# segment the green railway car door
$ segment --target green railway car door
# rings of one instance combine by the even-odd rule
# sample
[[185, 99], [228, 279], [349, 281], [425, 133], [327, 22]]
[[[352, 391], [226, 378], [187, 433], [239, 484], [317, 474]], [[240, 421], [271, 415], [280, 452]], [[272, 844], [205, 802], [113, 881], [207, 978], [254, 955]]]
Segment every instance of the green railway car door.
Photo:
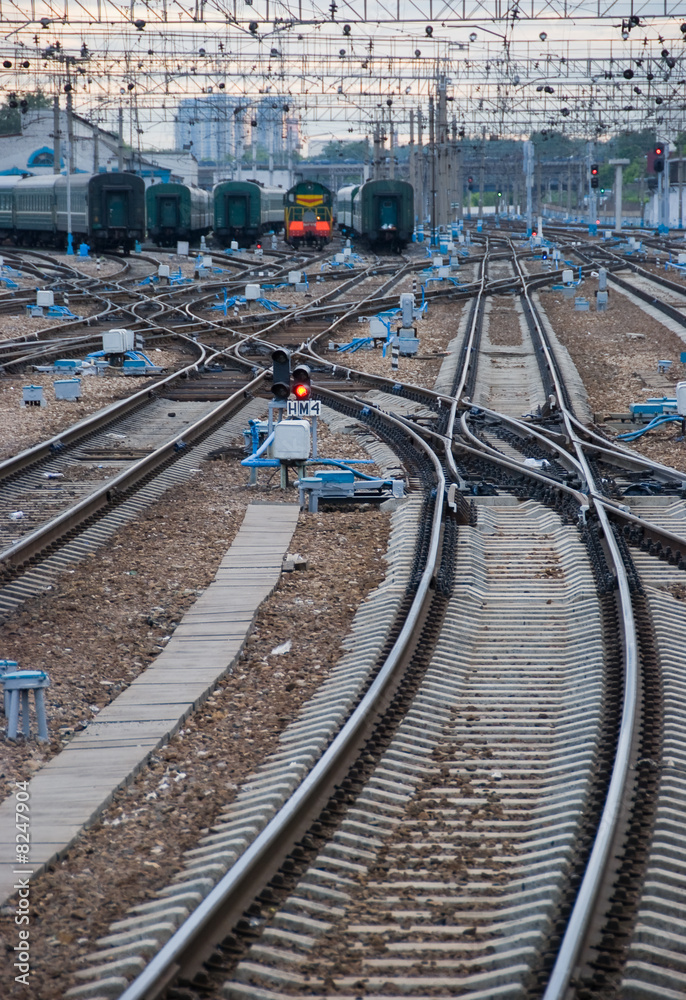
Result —
[[249, 224], [248, 198], [244, 195], [231, 195], [227, 197], [227, 207], [226, 211], [227, 223], [227, 227], [236, 229], [240, 228], [244, 228]]
[[115, 229], [127, 228], [128, 224], [128, 191], [106, 191], [106, 227]]
[[379, 228], [382, 230], [394, 230], [398, 228], [398, 199], [394, 196], [385, 196], [379, 199]]
[[177, 195], [163, 196], [159, 198], [159, 226], [163, 228], [178, 228], [180, 224], [179, 213], [179, 200]]

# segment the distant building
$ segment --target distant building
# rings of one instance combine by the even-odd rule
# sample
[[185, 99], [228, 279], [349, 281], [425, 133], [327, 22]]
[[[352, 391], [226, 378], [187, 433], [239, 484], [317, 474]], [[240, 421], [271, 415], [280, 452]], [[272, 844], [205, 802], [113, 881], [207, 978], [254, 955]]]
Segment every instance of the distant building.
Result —
[[246, 127], [245, 122], [247, 106], [246, 102], [241, 103], [238, 98], [220, 92], [182, 100], [179, 105], [175, 121], [175, 142], [177, 150], [191, 152], [197, 161], [210, 160], [220, 163], [237, 156], [242, 148]]
[[273, 152], [275, 159], [281, 161], [286, 159], [288, 155], [300, 149], [299, 121], [294, 115], [290, 114], [290, 105], [281, 97], [275, 96], [262, 98], [253, 105], [254, 118], [257, 122], [257, 126], [253, 130], [253, 140], [256, 136], [257, 144], [268, 152]]
[[[55, 151], [54, 116], [52, 109], [29, 111], [21, 120], [21, 132], [13, 135], [0, 136], [0, 175], [44, 175], [54, 173]], [[72, 114], [73, 145], [71, 158], [73, 173], [117, 172], [119, 163], [119, 143], [118, 136], [91, 123], [77, 114]], [[156, 154], [141, 154], [124, 149], [122, 155], [124, 170], [131, 170], [147, 179], [166, 180], [182, 178], [174, 175], [176, 164], [166, 165], [155, 158]], [[60, 172], [66, 173], [68, 150], [68, 124], [66, 111], [61, 109], [59, 117]]]
[[289, 154], [300, 149], [299, 120], [289, 112], [290, 106], [280, 97], [264, 97], [252, 102], [219, 92], [185, 99], [180, 102], [175, 120], [175, 141], [177, 150], [192, 153], [200, 163], [215, 163], [218, 173], [223, 173], [222, 167], [243, 158], [253, 143], [265, 153], [273, 153], [276, 162], [285, 162]]

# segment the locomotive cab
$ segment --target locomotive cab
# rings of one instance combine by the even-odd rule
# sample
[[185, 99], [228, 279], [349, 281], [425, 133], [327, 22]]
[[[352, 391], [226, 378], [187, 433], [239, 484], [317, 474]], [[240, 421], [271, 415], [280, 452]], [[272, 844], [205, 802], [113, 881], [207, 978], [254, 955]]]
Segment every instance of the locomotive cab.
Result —
[[287, 192], [284, 198], [286, 241], [296, 249], [302, 242], [322, 248], [332, 239], [333, 209], [333, 194], [326, 186], [313, 181], [301, 181]]

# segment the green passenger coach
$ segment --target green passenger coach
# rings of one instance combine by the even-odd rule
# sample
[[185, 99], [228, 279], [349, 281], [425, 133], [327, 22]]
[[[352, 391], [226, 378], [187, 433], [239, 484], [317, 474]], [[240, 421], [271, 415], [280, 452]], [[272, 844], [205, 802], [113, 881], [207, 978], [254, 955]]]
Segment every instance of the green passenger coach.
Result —
[[[127, 173], [104, 173], [92, 175], [83, 174], [38, 176], [22, 178], [11, 187], [12, 239], [19, 246], [66, 246], [68, 233], [72, 234], [74, 245], [85, 241], [93, 250], [123, 248], [126, 253], [133, 249], [136, 240], [143, 240], [145, 233], [145, 184], [141, 177]], [[5, 195], [7, 189], [0, 187], [0, 206]], [[2, 222], [10, 218], [3, 211]]]
[[406, 181], [386, 179], [369, 181], [362, 185], [354, 198], [352, 210], [352, 218], [353, 230], [371, 246], [400, 250], [411, 240], [414, 224], [414, 193], [412, 185]]
[[272, 230], [277, 231], [283, 227], [284, 218], [283, 189], [274, 187], [266, 187], [254, 181], [224, 181], [217, 184], [213, 191], [214, 225], [214, 233], [216, 240], [225, 245], [234, 240], [244, 247], [248, 247], [264, 233]]
[[146, 195], [147, 223], [149, 236], [159, 246], [171, 246], [179, 240], [194, 242], [207, 235], [212, 227], [211, 194], [197, 187], [178, 183], [156, 183], [147, 188]]

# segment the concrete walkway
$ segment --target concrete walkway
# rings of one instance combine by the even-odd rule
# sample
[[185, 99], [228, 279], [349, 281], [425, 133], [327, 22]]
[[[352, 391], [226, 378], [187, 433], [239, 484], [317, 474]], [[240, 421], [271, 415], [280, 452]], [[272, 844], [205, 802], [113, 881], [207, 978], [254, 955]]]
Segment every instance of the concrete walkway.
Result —
[[0, 805], [0, 904], [13, 894], [19, 868], [37, 873], [64, 854], [80, 832], [98, 817], [118, 789], [131, 780], [154, 751], [167, 742], [189, 716], [211, 693], [219, 679], [236, 661], [260, 605], [275, 588], [280, 577], [283, 557], [287, 551], [298, 519], [299, 506], [285, 503], [254, 503], [249, 505], [243, 522], [213, 581], [181, 621], [164, 651], [129, 687], [99, 713], [96, 719], [36, 774], [29, 784], [30, 828], [30, 865], [15, 865], [15, 801], [13, 796]]

